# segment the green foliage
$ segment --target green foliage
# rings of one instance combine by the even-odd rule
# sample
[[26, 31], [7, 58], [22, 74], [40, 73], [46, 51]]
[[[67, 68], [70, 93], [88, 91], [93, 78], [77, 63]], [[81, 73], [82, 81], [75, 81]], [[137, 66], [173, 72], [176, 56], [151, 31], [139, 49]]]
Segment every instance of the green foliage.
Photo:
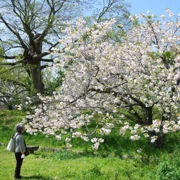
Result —
[[152, 59], [156, 59], [159, 58], [159, 53], [157, 52], [148, 52], [148, 56], [152, 58]]
[[0, 99], [0, 104], [2, 104], [8, 108], [9, 109], [13, 109], [15, 105], [17, 105], [21, 103], [21, 101], [23, 102], [26, 100], [24, 100], [29, 93], [30, 89], [29, 82], [27, 82], [28, 80], [28, 78], [25, 71], [18, 65], [13, 66], [13, 67], [2, 65], [4, 62], [4, 60], [0, 60], [0, 86], [1, 86], [0, 93], [1, 98]]
[[179, 151], [175, 151], [172, 155], [170, 154], [167, 158], [166, 156], [161, 164], [160, 162], [159, 169], [159, 179], [162, 180], [179, 180], [180, 178], [180, 153]]
[[57, 88], [59, 88], [62, 84], [64, 76], [64, 72], [60, 70], [56, 71], [58, 72], [54, 72], [47, 70], [43, 72], [43, 74], [44, 80], [43, 80], [45, 85], [44, 94], [47, 95], [52, 95], [55, 90], [57, 90]]
[[163, 52], [161, 56], [158, 51], [156, 52], [157, 51], [153, 52], [149, 52], [148, 55], [148, 56], [155, 60], [160, 58], [160, 60], [161, 58], [163, 62], [166, 67], [169, 67], [169, 65], [173, 65], [174, 64], [174, 60], [176, 56], [176, 52], [168, 51]]
[[163, 56], [169, 59], [170, 58], [172, 58], [173, 54], [171, 51], [165, 51], [163, 54]]
[[20, 111], [11, 111], [9, 110], [3, 111], [1, 109], [0, 114], [0, 142], [8, 142], [10, 137], [14, 134], [14, 129], [15, 125], [23, 119], [25, 115], [25, 113]]
[[0, 59], [2, 59], [2, 56], [4, 52], [3, 48], [0, 46]]
[[173, 65], [174, 63], [175, 53], [170, 51], [166, 51], [162, 54], [162, 58], [163, 60], [165, 65], [170, 65], [168, 64]]

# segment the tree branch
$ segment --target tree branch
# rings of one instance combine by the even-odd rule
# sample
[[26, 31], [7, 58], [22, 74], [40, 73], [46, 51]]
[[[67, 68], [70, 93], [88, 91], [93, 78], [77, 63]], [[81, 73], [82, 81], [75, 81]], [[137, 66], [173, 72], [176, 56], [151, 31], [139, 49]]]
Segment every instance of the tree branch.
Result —
[[11, 25], [5, 20], [1, 14], [0, 13], [0, 18], [6, 27], [17, 37], [21, 44], [24, 49], [29, 49], [27, 47], [24, 43], [19, 34], [19, 33], [12, 29]]
[[108, 5], [103, 8], [102, 11], [99, 15], [97, 19], [97, 22], [100, 22], [101, 19], [105, 14], [112, 6], [116, 1], [117, 0], [114, 0], [110, 1], [112, 0], [108, 0]]
[[[23, 62], [25, 60], [23, 60], [19, 61], [10, 63], [12, 62], [7, 63], [9, 62], [5, 63], [0, 63], [0, 65], [3, 65], [14, 66]], [[15, 58], [10, 58], [13, 59]], [[8, 59], [10, 59], [9, 57]]]
[[43, 59], [40, 61], [47, 62], [53, 62], [53, 59]]
[[46, 69], [44, 68], [49, 67], [49, 65], [43, 65], [42, 67], [41, 65], [41, 70]]
[[38, 59], [50, 54], [51, 51], [52, 53], [52, 49], [60, 43], [58, 42], [54, 44], [49, 48], [50, 49], [46, 52], [43, 52], [43, 53], [33, 56], [33, 59]]

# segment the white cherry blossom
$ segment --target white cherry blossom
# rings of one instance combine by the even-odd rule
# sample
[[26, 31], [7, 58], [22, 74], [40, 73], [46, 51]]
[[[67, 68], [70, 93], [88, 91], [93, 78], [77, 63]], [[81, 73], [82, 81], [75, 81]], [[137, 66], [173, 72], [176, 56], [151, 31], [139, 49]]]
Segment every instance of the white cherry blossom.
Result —
[[45, 97], [38, 95], [42, 102], [34, 111], [34, 114], [27, 116], [27, 132], [34, 133], [41, 131], [45, 134], [55, 135], [59, 141], [62, 135], [66, 134], [71, 131], [73, 138], [80, 138], [93, 143], [92, 148], [96, 150], [103, 141], [96, 137], [110, 134], [114, 127], [120, 127], [120, 135], [124, 135], [128, 131], [132, 133], [129, 139], [138, 140], [142, 137], [149, 138], [152, 143], [155, 143], [162, 134], [166, 134], [170, 132], [175, 132], [180, 130], [180, 125], [179, 121], [180, 117], [180, 47], [180, 16], [173, 20], [174, 15], [168, 8], [167, 11], [169, 18], [161, 15], [162, 21], [157, 20], [155, 14], [147, 15], [142, 14], [129, 17], [133, 21], [138, 19], [140, 23], [132, 28], [127, 34], [121, 37], [121, 42], [116, 42], [107, 35], [115, 24], [115, 20], [99, 23], [95, 22], [91, 27], [82, 19], [77, 20], [76, 25], [71, 22], [65, 31], [67, 34], [65, 38], [59, 41], [62, 49], [64, 53], [60, 53], [54, 62], [54, 66], [63, 68], [65, 77], [62, 86], [54, 93], [52, 97]]

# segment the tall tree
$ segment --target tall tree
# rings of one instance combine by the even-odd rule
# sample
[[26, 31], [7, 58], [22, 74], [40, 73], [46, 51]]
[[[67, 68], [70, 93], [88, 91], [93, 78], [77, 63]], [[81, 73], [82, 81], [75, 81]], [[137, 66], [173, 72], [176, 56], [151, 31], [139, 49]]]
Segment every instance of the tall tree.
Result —
[[75, 15], [74, 11], [70, 12], [69, 8], [73, 8], [73, 5], [75, 5], [76, 1], [72, 1], [46, 0], [41, 1], [39, 0], [9, 0], [7, 1], [1, 1], [1, 7], [0, 22], [4, 29], [4, 35], [0, 38], [4, 53], [3, 58], [12, 60], [14, 61], [4, 63], [4, 65], [9, 65], [14, 66], [21, 63], [26, 70], [28, 74], [33, 80], [34, 87], [38, 92], [43, 93], [44, 86], [43, 84], [41, 72], [46, 66], [42, 62], [53, 62], [52, 58], [44, 58], [49, 55], [54, 47], [59, 43], [54, 40], [54, 34], [58, 36], [57, 32], [60, 32], [60, 30], [64, 25], [63, 23], [70, 18]]
[[[15, 66], [20, 63], [26, 70], [28, 74], [32, 79], [34, 87], [37, 92], [43, 93], [44, 90], [44, 86], [42, 78], [42, 70], [47, 67], [47, 63], [52, 63], [53, 59], [51, 55], [52, 50], [59, 44], [58, 40], [62, 35], [62, 31], [66, 25], [67, 20], [73, 19], [81, 14], [81, 11], [83, 3], [87, 3], [87, 5], [92, 5], [93, 2], [89, 3], [89, 2], [85, 0], [82, 1], [76, 0], [13, 0], [0, 0], [0, 19], [1, 27], [5, 30], [1, 32], [1, 36], [0, 40], [3, 51], [3, 55], [2, 57], [9, 61], [5, 61], [0, 65], [6, 65]], [[100, 13], [96, 13], [96, 17], [99, 22], [105, 14], [110, 12], [112, 7], [113, 8], [118, 5], [122, 5], [121, 9], [127, 9], [123, 4], [122, 6], [123, 1], [108, 0], [104, 5], [104, 7]]]

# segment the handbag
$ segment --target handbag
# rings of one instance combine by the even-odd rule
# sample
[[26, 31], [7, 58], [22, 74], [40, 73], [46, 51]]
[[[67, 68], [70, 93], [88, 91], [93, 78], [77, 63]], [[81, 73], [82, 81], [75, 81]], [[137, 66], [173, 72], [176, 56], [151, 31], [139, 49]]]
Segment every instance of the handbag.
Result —
[[14, 135], [13, 134], [10, 140], [6, 149], [11, 152], [15, 152], [15, 139], [18, 134]]
[[26, 156], [30, 155], [29, 154], [29, 152], [27, 148], [26, 149], [26, 150], [24, 154]]

